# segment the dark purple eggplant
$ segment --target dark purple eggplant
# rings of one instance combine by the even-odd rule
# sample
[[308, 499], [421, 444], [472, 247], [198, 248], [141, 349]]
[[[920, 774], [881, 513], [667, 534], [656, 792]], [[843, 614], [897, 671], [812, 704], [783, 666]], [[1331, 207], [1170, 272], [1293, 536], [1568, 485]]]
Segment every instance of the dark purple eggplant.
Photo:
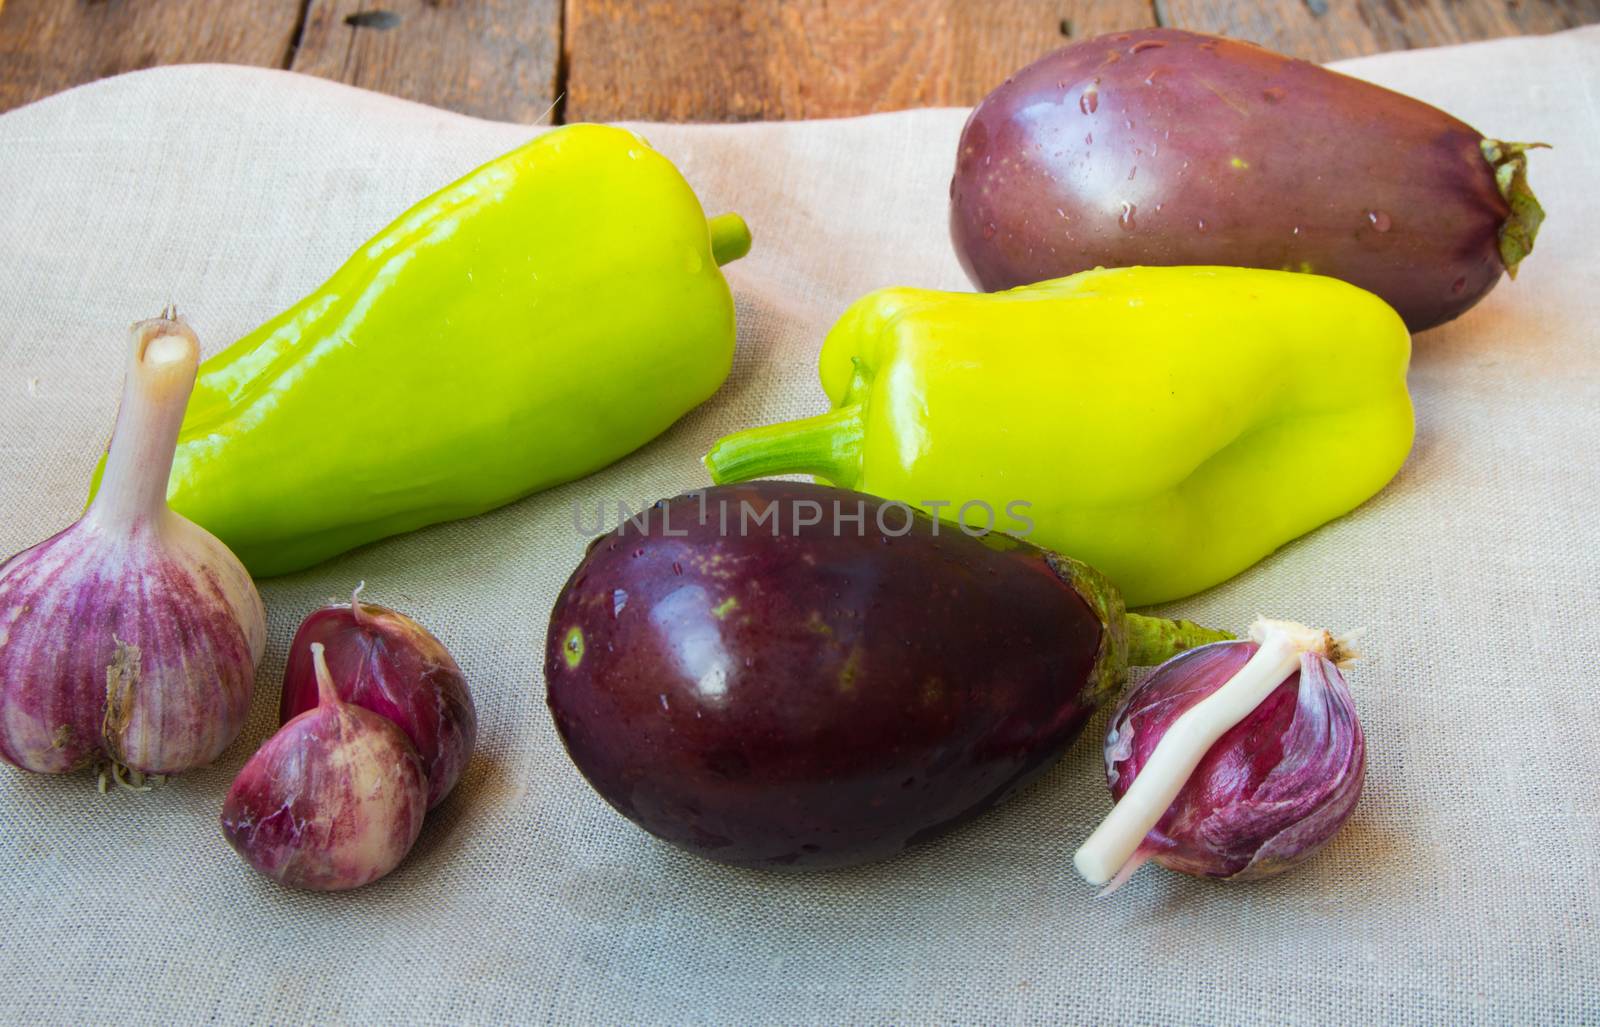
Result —
[[1052, 764], [1124, 678], [1128, 663], [1154, 664], [1184, 648], [1228, 636], [1190, 624], [1126, 614], [1116, 589], [1089, 567], [1004, 535], [971, 536], [898, 504], [851, 491], [791, 482], [765, 481], [713, 488], [661, 503], [594, 542], [556, 601], [548, 632], [546, 670], [549, 708], [572, 760], [604, 799], [647, 831], [693, 852], [734, 865], [797, 868], [841, 866], [891, 856], [990, 807]]
[[951, 190], [951, 232], [958, 255], [973, 283], [988, 292], [1067, 275], [1098, 266], [1223, 265], [1295, 270], [1334, 276], [1376, 293], [1395, 307], [1413, 332], [1449, 321], [1475, 304], [1530, 251], [1543, 214], [1525, 179], [1527, 145], [1492, 141], [1452, 116], [1412, 98], [1251, 44], [1173, 29], [1153, 28], [1089, 39], [1049, 54], [1006, 81], [977, 106], [962, 132]]

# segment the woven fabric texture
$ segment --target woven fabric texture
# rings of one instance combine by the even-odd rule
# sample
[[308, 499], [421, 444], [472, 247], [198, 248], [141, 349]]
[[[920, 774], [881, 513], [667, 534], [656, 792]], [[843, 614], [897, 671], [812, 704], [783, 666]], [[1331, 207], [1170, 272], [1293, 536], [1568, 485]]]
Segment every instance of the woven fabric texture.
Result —
[[[1042, 781], [961, 831], [886, 864], [807, 877], [723, 869], [653, 841], [602, 803], [568, 763], [544, 706], [540, 665], [549, 606], [582, 552], [573, 503], [644, 502], [705, 483], [698, 457], [725, 430], [824, 410], [814, 359], [823, 333], [854, 297], [883, 285], [967, 288], [946, 237], [947, 184], [964, 111], [930, 110], [815, 123], [638, 127], [692, 182], [709, 212], [739, 210], [754, 229], [754, 251], [728, 269], [740, 316], [738, 359], [726, 387], [655, 442], [600, 474], [485, 516], [376, 544], [299, 575], [263, 582], [271, 630], [249, 726], [218, 764], [149, 794], [96, 794], [88, 776], [56, 779], [0, 770], [0, 1018], [9, 1022], [694, 1023], [1594, 1023], [1600, 1020], [1600, 516], [1600, 201], [1600, 29], [1347, 61], [1342, 69], [1433, 102], [1492, 134], [1555, 144], [1533, 156], [1532, 180], [1550, 214], [1535, 255], [1466, 317], [1417, 338], [1411, 378], [1420, 431], [1401, 475], [1375, 499], [1220, 587], [1163, 611], [1240, 630], [1259, 612], [1368, 633], [1350, 678], [1370, 744], [1366, 794], [1349, 826], [1313, 862], [1270, 882], [1228, 887], [1148, 867], [1115, 897], [1097, 901], [1071, 870], [1070, 853], [1108, 808], [1096, 742], [1105, 718]], [[126, 326], [175, 300], [212, 353], [313, 288], [368, 236], [416, 199], [530, 136], [530, 127], [484, 122], [286, 72], [190, 65], [97, 82], [0, 117], [0, 553], [19, 550], [72, 521], [115, 415]], [[474, 688], [482, 723], [478, 758], [400, 871], [359, 893], [325, 896], [285, 892], [250, 871], [222, 841], [216, 818], [231, 777], [272, 729], [286, 646], [302, 615], [363, 579], [366, 598], [410, 611], [451, 646]]]

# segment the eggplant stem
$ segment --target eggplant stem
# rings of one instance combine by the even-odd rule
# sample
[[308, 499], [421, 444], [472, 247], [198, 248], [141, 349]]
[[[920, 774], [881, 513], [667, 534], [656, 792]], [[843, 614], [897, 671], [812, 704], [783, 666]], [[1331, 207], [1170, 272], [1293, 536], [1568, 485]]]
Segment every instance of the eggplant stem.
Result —
[[1179, 716], [1157, 743], [1145, 765], [1108, 816], [1074, 854], [1074, 865], [1090, 884], [1105, 885], [1122, 873], [1186, 784], [1203, 757], [1221, 736], [1251, 713], [1300, 666], [1303, 653], [1337, 654], [1339, 644], [1329, 633], [1292, 622], [1261, 619], [1252, 626], [1251, 635], [1261, 647], [1239, 671], [1222, 686]]
[[1229, 632], [1208, 628], [1187, 620], [1170, 620], [1131, 613], [1125, 615], [1128, 643], [1128, 664], [1135, 666], [1156, 666], [1180, 653], [1206, 644], [1234, 640], [1235, 636]]

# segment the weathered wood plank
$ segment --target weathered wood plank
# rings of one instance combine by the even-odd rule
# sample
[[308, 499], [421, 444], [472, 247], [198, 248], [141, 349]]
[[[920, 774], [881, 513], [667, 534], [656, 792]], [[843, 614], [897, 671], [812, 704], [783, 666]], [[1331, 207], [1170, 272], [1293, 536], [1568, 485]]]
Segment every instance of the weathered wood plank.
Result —
[[1155, 23], [1150, 0], [887, 0], [566, 0], [566, 119], [733, 120], [824, 117], [930, 105], [960, 105], [975, 102], [1017, 68], [1074, 37]]
[[0, 111], [103, 77], [158, 65], [197, 62], [221, 62], [282, 67], [288, 57], [301, 13], [302, 0], [263, 0], [222, 4], [212, 0], [162, 0], [158, 3], [115, 0], [0, 0]]
[[532, 123], [549, 111], [556, 97], [561, 17], [560, 0], [311, 0], [292, 69], [486, 118]]
[[1546, 33], [1600, 21], [1600, 0], [1294, 0], [1156, 0], [1157, 14], [1163, 24], [1251, 40], [1275, 50], [1319, 62], [1394, 50], [1461, 43], [1510, 35]]
[[182, 0], [0, 0], [0, 111], [98, 77], [159, 64], [208, 61], [284, 66], [476, 115], [531, 123], [545, 113], [564, 85], [566, 119], [678, 119], [731, 120], [836, 116], [923, 105], [972, 103], [1023, 63], [1073, 38], [1154, 23], [1227, 33], [1314, 61], [1600, 23], [1600, 0], [763, 0]]

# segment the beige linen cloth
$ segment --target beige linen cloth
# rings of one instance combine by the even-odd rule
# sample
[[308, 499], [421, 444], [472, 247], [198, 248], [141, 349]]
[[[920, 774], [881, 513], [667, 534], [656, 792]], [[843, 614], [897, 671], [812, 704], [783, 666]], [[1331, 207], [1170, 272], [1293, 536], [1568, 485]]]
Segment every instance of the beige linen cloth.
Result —
[[[1201, 882], [1147, 866], [1116, 896], [1098, 901], [1072, 871], [1071, 852], [1109, 807], [1098, 760], [1103, 717], [1043, 781], [954, 835], [883, 865], [805, 877], [726, 869], [655, 842], [600, 801], [568, 762], [545, 709], [540, 668], [548, 608], [581, 553], [573, 503], [643, 502], [705, 483], [698, 457], [724, 431], [825, 409], [813, 362], [823, 333], [854, 297], [883, 285], [967, 288], [945, 235], [947, 183], [964, 111], [930, 110], [820, 123], [642, 127], [714, 211], [739, 210], [754, 229], [754, 251], [728, 269], [740, 320], [737, 365], [722, 392], [651, 445], [598, 475], [485, 516], [377, 544], [264, 586], [271, 636], [248, 728], [217, 765], [149, 794], [96, 794], [88, 777], [42, 778], [0, 768], [0, 1020], [20, 1022], [974, 1023], [1600, 1023], [1600, 387], [1600, 29], [1350, 61], [1341, 68], [1438, 104], [1493, 135], [1555, 144], [1533, 156], [1532, 179], [1550, 214], [1535, 255], [1471, 313], [1418, 339], [1411, 376], [1420, 427], [1410, 462], [1376, 499], [1214, 590], [1168, 609], [1238, 631], [1260, 612], [1369, 633], [1350, 679], [1370, 744], [1366, 791], [1354, 818], [1323, 854], [1293, 873], [1253, 886]], [[116, 411], [126, 326], [175, 300], [212, 353], [317, 285], [362, 241], [415, 200], [530, 136], [529, 127], [483, 122], [310, 78], [248, 68], [180, 67], [104, 80], [0, 117], [0, 552], [27, 546], [73, 520]], [[368, 598], [410, 611], [449, 644], [472, 682], [482, 721], [480, 750], [463, 783], [396, 874], [355, 894], [290, 893], [254, 874], [221, 840], [217, 813], [232, 776], [272, 728], [286, 646], [301, 616], [365, 579]], [[419, 396], [417, 417], [449, 419]]]

